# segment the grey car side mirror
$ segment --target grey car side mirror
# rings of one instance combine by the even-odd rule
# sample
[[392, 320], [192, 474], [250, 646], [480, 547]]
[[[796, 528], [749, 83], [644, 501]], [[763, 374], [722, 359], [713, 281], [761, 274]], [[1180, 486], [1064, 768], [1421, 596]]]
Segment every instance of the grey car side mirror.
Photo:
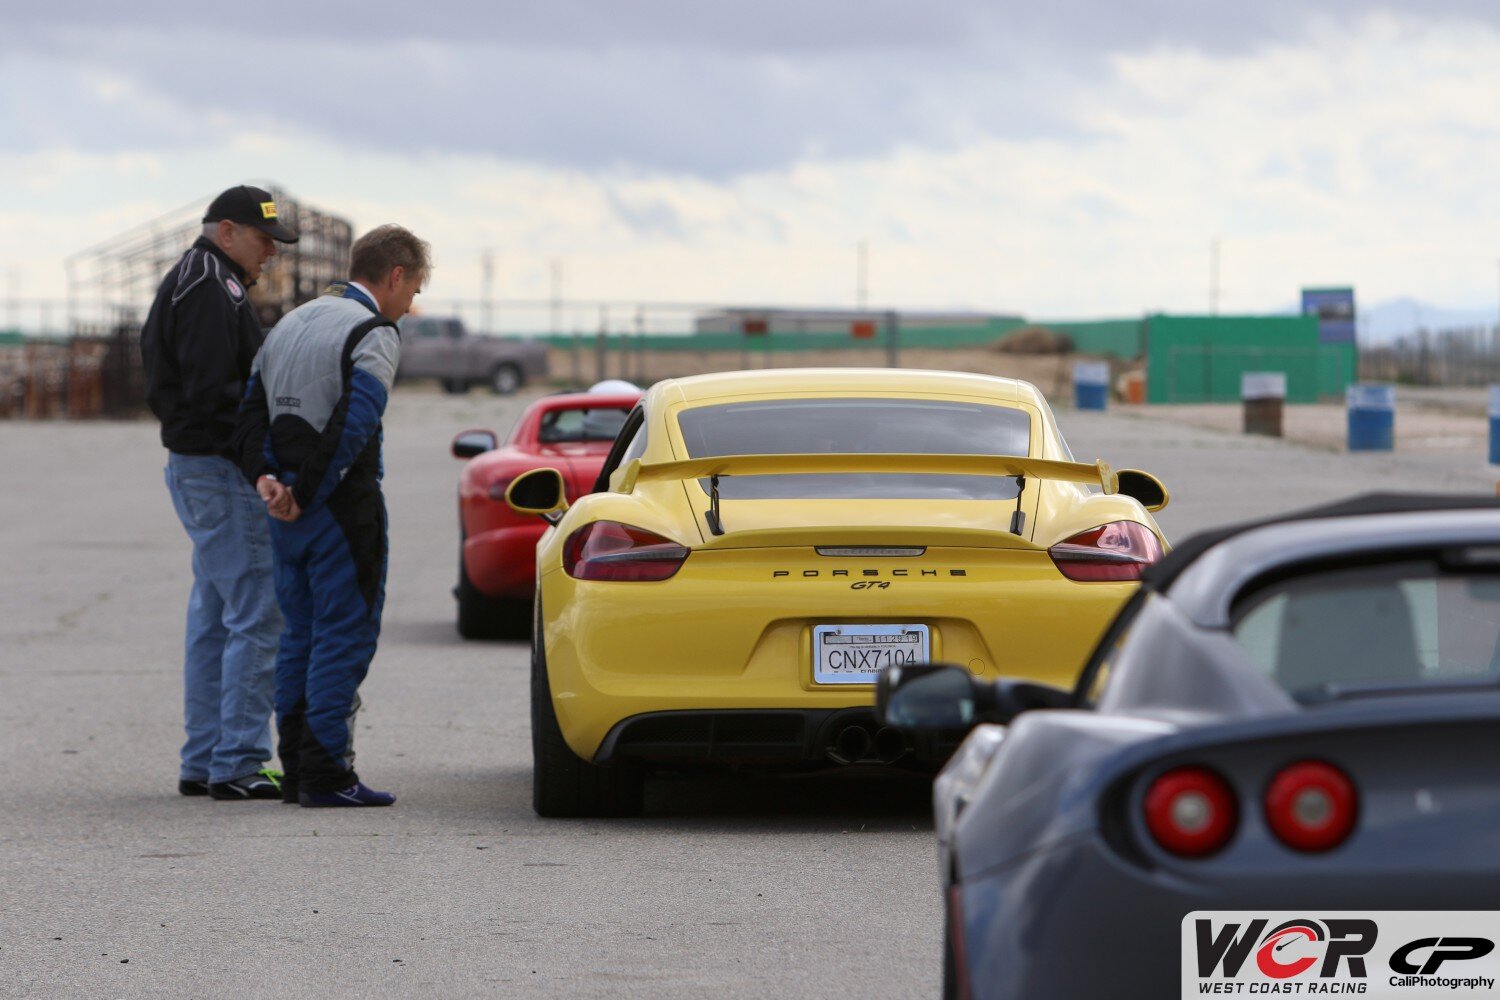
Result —
[[1072, 692], [1048, 685], [1005, 678], [992, 682], [978, 681], [965, 668], [943, 664], [909, 664], [886, 667], [876, 680], [876, 716], [883, 724], [902, 729], [920, 731], [966, 731], [981, 723], [1007, 724], [1021, 713], [1030, 710], [1067, 707], [1072, 704]]

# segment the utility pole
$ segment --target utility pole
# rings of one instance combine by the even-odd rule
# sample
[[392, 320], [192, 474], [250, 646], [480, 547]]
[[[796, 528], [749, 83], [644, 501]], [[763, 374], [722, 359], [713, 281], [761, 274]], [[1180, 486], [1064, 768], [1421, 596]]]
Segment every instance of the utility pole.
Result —
[[550, 263], [551, 334], [555, 336], [559, 334], [561, 329], [563, 264], [561, 258], [553, 258]]
[[482, 332], [489, 334], [496, 332], [493, 321], [493, 305], [494, 251], [486, 247], [481, 253], [482, 293]]
[[607, 378], [607, 353], [608, 345], [607, 341], [609, 326], [608, 307], [601, 304], [600, 311], [598, 332], [596, 336], [596, 351], [595, 382], [602, 381]]
[[633, 381], [637, 384], [645, 383], [645, 312], [644, 307], [638, 305], [635, 314], [635, 368]]
[[13, 331], [20, 331], [20, 295], [22, 283], [20, 266], [12, 263], [8, 268], [10, 327]]
[[76, 258], [70, 256], [65, 262], [65, 267], [67, 291], [67, 333], [73, 335], [77, 333], [79, 318], [78, 313], [77, 294], [78, 282], [76, 272]]
[[1221, 292], [1220, 283], [1220, 239], [1216, 237], [1211, 240], [1210, 249], [1210, 316], [1218, 316]]
[[856, 299], [856, 308], [862, 311], [868, 308], [868, 238], [861, 238], [857, 244]]

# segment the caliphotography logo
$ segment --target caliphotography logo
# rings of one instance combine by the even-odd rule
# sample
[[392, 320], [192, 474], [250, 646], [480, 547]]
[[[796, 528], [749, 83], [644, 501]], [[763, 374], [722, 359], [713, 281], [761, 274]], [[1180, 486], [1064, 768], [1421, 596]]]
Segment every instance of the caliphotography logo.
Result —
[[1182, 923], [1182, 996], [1244, 995], [1249, 996], [1322, 996], [1417, 997], [1494, 995], [1500, 974], [1500, 956], [1495, 955], [1495, 942], [1500, 939], [1500, 912], [1414, 912], [1374, 911], [1314, 913], [1237, 912], [1193, 912]]

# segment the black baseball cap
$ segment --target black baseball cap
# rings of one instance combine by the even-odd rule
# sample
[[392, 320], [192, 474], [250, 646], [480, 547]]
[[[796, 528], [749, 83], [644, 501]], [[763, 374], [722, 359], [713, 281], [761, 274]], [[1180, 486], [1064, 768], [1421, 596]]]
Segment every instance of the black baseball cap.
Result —
[[224, 220], [255, 227], [265, 232], [279, 242], [294, 243], [298, 241], [298, 235], [279, 221], [277, 207], [270, 192], [260, 188], [246, 185], [241, 185], [226, 190], [212, 201], [202, 221], [208, 223]]

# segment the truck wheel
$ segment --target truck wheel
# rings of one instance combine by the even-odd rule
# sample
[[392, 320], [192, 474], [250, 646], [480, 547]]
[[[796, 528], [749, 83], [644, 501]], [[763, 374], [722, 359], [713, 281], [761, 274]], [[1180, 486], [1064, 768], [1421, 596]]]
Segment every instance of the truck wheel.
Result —
[[522, 375], [518, 367], [512, 364], [505, 363], [497, 366], [490, 374], [490, 387], [495, 394], [508, 395], [515, 393], [523, 383]]
[[468, 380], [460, 378], [442, 378], [441, 385], [444, 391], [449, 394], [464, 394], [468, 392], [470, 387]]
[[562, 736], [551, 697], [538, 602], [533, 627], [531, 689], [531, 709], [533, 760], [533, 804], [536, 814], [545, 817], [611, 817], [640, 815], [644, 801], [644, 772], [638, 764], [621, 762], [606, 766], [595, 765], [575, 755]]

